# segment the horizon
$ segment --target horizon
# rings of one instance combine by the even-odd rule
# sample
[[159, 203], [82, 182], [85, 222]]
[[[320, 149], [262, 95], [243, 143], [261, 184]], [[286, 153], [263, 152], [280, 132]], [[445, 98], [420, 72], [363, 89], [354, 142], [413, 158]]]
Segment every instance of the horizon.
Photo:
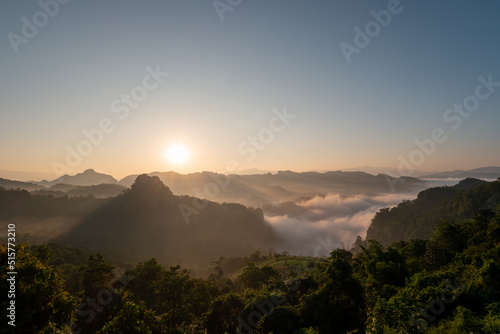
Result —
[[[408, 175], [397, 174], [397, 170], [386, 167], [362, 166], [363, 167], [348, 168], [333, 170], [309, 170], [299, 171], [291, 169], [275, 170], [263, 170], [252, 168], [236, 170], [229, 173], [226, 171], [210, 171], [206, 170], [200, 171], [183, 173], [173, 170], [158, 170], [129, 173], [122, 175], [116, 175], [92, 168], [88, 168], [80, 171], [76, 171], [72, 174], [57, 175], [49, 173], [34, 172], [26, 171], [12, 171], [0, 169], [0, 178], [9, 179], [14, 181], [29, 182], [39, 182], [46, 181], [51, 182], [63, 176], [73, 176], [82, 174], [88, 171], [93, 171], [97, 173], [111, 176], [118, 181], [120, 181], [127, 177], [135, 175], [148, 175], [156, 173], [175, 173], [181, 175], [187, 175], [201, 173], [213, 173], [225, 175], [263, 175], [269, 173], [273, 175], [282, 172], [305, 173], [319, 173], [321, 174], [331, 172], [361, 172], [372, 175], [384, 174], [393, 177], [404, 177]], [[500, 169], [500, 166], [483, 166], [470, 169], [462, 169], [431, 171], [419, 170], [415, 170], [410, 177], [421, 178], [430, 175], [451, 172], [463, 171], [467, 172], [473, 170], [491, 168], [496, 168]], [[37, 177], [31, 177], [35, 175], [40, 175]], [[21, 177], [20, 175], [26, 175]]]

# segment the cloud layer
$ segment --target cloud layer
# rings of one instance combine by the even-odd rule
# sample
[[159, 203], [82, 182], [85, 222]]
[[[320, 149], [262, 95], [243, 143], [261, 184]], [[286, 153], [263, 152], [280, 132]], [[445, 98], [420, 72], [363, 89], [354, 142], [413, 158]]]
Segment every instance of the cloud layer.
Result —
[[337, 248], [351, 248], [357, 235], [364, 238], [367, 230], [376, 212], [382, 208], [396, 205], [405, 199], [416, 199], [416, 193], [408, 193], [407, 194], [363, 195], [344, 196], [337, 194], [330, 194], [324, 197], [318, 196], [308, 199], [295, 202], [278, 203], [264, 208], [267, 220], [287, 243], [283, 246], [283, 250], [287, 250], [294, 254], [321, 256], [326, 256], [333, 250]]

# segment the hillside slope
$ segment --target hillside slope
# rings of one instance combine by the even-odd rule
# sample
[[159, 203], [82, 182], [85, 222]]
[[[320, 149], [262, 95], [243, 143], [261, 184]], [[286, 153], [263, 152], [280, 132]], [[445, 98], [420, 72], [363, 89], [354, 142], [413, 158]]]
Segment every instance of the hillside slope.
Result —
[[476, 215], [480, 210], [487, 209], [496, 210], [500, 204], [500, 181], [488, 182], [470, 178], [464, 180], [452, 187], [445, 186], [427, 189], [419, 193], [417, 198], [412, 201], [404, 201], [395, 207], [382, 209], [375, 215], [367, 232], [366, 240], [374, 239], [385, 245], [402, 240], [419, 239], [425, 239], [434, 233], [436, 226], [445, 220], [462, 221]]
[[172, 264], [181, 263], [191, 266], [205, 265], [223, 255], [247, 255], [259, 247], [266, 248], [276, 246], [279, 241], [270, 225], [265, 221], [261, 210], [249, 208], [239, 204], [204, 202], [196, 198], [185, 196], [177, 197], [156, 177], [142, 175], [137, 178], [131, 189], [120, 195], [110, 199], [95, 211], [91, 212], [67, 233], [54, 241], [78, 247], [87, 247], [93, 249], [119, 249], [135, 259], [140, 261], [154, 256], [164, 263]]

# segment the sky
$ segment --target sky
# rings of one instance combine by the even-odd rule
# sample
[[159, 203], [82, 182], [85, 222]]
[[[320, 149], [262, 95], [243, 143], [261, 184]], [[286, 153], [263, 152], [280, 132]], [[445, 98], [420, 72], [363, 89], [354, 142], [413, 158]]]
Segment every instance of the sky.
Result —
[[[75, 174], [89, 168], [121, 178], [129, 174], [172, 170], [183, 173], [206, 171], [226, 172], [250, 168], [266, 170], [323, 171], [371, 165], [398, 168], [401, 174], [410, 175], [414, 169], [433, 171], [499, 166], [500, 81], [499, 2], [452, 0], [441, 1], [279, 0], [271, 1], [231, 0], [96, 1], [41, 0], [37, 1], [2, 1], [0, 8], [0, 170], [27, 171], [60, 174]], [[164, 156], [171, 145], [183, 145], [188, 160]]]

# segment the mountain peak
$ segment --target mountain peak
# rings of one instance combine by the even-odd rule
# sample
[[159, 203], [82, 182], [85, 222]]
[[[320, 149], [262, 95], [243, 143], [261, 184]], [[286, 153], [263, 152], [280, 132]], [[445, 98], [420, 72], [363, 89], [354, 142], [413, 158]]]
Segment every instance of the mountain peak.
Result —
[[88, 169], [83, 172], [72, 176], [67, 174], [64, 175], [50, 182], [44, 182], [43, 185], [46, 186], [50, 186], [61, 183], [72, 185], [83, 186], [88, 186], [102, 184], [114, 184], [118, 182], [113, 176], [97, 172], [93, 169]]

